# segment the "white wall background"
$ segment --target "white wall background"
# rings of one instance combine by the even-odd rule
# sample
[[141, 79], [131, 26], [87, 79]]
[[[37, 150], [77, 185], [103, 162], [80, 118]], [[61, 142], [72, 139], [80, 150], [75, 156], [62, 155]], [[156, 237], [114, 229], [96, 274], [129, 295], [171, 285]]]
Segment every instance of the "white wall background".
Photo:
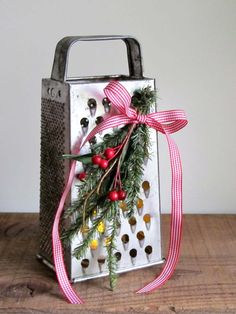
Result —
[[[0, 211], [16, 211], [23, 212], [38, 211], [39, 193], [39, 170], [40, 106], [41, 78], [50, 76], [54, 51], [57, 41], [66, 35], [109, 34], [131, 34], [138, 38], [142, 45], [145, 74], [150, 77], [156, 77], [160, 98], [159, 109], [185, 108], [191, 123], [183, 130], [174, 136], [182, 153], [184, 176], [184, 212], [225, 213], [236, 213], [236, 147], [235, 143], [236, 127], [236, 0], [182, 0], [178, 1], [162, 0], [121, 0], [117, 1], [105, 0], [64, 0], [40, 0], [0, 0], [0, 38], [1, 42], [0, 73], [1, 106], [0, 117], [1, 157], [0, 168]], [[70, 70], [75, 74], [116, 73], [126, 70], [126, 63], [124, 47], [119, 45], [114, 56], [110, 46], [100, 44], [96, 52], [87, 46], [75, 47], [71, 54]], [[163, 211], [168, 211], [170, 191], [169, 163], [165, 141], [162, 137], [160, 144]]]

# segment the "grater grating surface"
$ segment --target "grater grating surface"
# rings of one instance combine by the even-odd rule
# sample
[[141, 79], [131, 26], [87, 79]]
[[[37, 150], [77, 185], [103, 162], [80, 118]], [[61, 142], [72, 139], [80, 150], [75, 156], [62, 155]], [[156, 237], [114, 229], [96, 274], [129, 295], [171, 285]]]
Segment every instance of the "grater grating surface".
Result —
[[52, 263], [52, 249], [51, 238], [52, 224], [55, 214], [55, 210], [61, 196], [64, 186], [64, 179], [66, 168], [66, 163], [62, 158], [58, 158], [66, 151], [66, 144], [65, 137], [66, 139], [65, 112], [65, 103], [61, 103], [50, 99], [42, 98], [41, 129], [41, 164], [40, 175], [41, 177], [40, 188], [40, 253], [48, 260]]

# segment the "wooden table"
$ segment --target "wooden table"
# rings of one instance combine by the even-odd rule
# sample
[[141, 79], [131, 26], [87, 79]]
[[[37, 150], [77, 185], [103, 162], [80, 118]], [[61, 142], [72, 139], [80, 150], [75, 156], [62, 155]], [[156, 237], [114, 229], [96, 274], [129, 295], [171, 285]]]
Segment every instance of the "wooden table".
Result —
[[[59, 290], [54, 273], [38, 262], [35, 257], [38, 243], [38, 214], [0, 214], [0, 313], [68, 313], [93, 314], [108, 313], [164, 313], [236, 313], [236, 215], [185, 215], [184, 222], [184, 232], [181, 256], [176, 272], [169, 282], [159, 290], [147, 295], [137, 295], [133, 292], [150, 280], [161, 270], [156, 266], [123, 274], [119, 278], [117, 289], [112, 293], [108, 288], [108, 278], [102, 278], [76, 284], [76, 288], [86, 302], [84, 305], [69, 305], [63, 298]], [[163, 215], [163, 237], [166, 250], [169, 234], [169, 215]]]

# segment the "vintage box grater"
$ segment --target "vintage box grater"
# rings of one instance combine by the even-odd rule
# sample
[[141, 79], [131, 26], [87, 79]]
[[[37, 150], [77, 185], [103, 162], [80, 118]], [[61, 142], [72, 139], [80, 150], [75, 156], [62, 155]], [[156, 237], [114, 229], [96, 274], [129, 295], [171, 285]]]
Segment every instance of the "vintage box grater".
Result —
[[[135, 38], [128, 36], [90, 36], [88, 37], [65, 37], [57, 44], [52, 71], [51, 78], [42, 80], [41, 144], [41, 173], [40, 196], [40, 247], [38, 258], [48, 266], [53, 268], [51, 231], [55, 214], [69, 171], [69, 161], [59, 158], [66, 153], [70, 153], [74, 143], [79, 136], [85, 137], [101, 120], [104, 114], [110, 110], [110, 105], [105, 97], [103, 89], [111, 80], [117, 80], [122, 83], [131, 95], [135, 89], [149, 85], [155, 90], [155, 79], [143, 78], [140, 46]], [[119, 261], [118, 266], [119, 273], [158, 264], [163, 262], [161, 247], [159, 179], [157, 136], [156, 130], [150, 129], [152, 148], [151, 159], [146, 162], [140, 199], [135, 218], [131, 221], [125, 218], [125, 211], [122, 211], [121, 225], [117, 233], [117, 249], [116, 256]], [[129, 68], [129, 76], [121, 75], [113, 76], [66, 78], [66, 73], [69, 50], [73, 44], [79, 41], [98, 41], [102, 40], [122, 40], [126, 43]], [[106, 254], [102, 241], [95, 251], [88, 250], [87, 254], [80, 262], [72, 256], [73, 249], [79, 242], [83, 241], [83, 235], [79, 234], [71, 243], [70, 248], [65, 248], [65, 263], [70, 280], [74, 282], [107, 275]], [[83, 148], [83, 154], [89, 152], [91, 145], [101, 140], [107, 132], [99, 134]], [[72, 202], [76, 195], [78, 181], [75, 177], [70, 195], [67, 199], [66, 206]], [[77, 172], [81, 170], [81, 163], [77, 163]], [[67, 221], [63, 227], [71, 223]]]

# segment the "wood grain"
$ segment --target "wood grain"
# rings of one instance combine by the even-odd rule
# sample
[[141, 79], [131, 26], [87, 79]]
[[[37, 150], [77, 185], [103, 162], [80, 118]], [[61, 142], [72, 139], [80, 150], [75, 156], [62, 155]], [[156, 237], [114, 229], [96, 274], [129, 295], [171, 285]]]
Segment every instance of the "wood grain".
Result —
[[[54, 273], [38, 262], [35, 257], [38, 243], [38, 214], [0, 214], [0, 313], [14, 313], [18, 314], [29, 313], [87, 313], [92, 314], [111, 313], [115, 314], [124, 313], [146, 313], [150, 314], [163, 313], [193, 313], [236, 313], [236, 215], [185, 215], [184, 222], [184, 231], [181, 257], [176, 272], [169, 282], [159, 290], [147, 295], [137, 295], [133, 292], [152, 279], [162, 268], [156, 266], [119, 275], [118, 288], [112, 293], [108, 288], [108, 278], [102, 278], [80, 283], [74, 285], [86, 302], [84, 305], [69, 305], [63, 298], [59, 290]], [[168, 242], [170, 217], [163, 214], [163, 239], [165, 251]]]

